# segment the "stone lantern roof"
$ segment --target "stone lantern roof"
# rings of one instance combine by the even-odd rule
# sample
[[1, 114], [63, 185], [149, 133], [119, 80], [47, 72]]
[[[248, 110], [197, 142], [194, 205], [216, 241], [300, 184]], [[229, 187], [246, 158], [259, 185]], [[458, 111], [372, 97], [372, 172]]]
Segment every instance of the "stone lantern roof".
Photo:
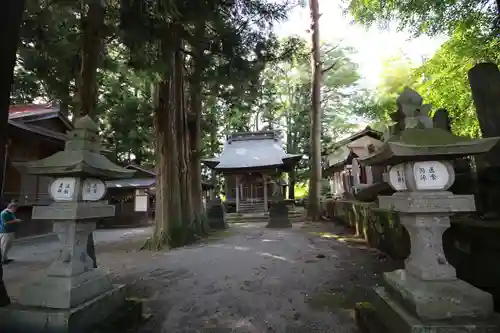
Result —
[[132, 177], [135, 171], [124, 168], [110, 161], [108, 158], [101, 154], [101, 148], [99, 140], [99, 129], [96, 123], [88, 116], [84, 116], [76, 121], [74, 125], [74, 130], [68, 132], [68, 138], [63, 151], [58, 152], [53, 155], [41, 160], [26, 163], [25, 166], [30, 174], [58, 177], [92, 177], [107, 180], [126, 178]]
[[398, 111], [402, 120], [404, 120], [404, 128], [401, 132], [392, 134], [389, 138], [377, 152], [359, 160], [363, 165], [393, 165], [405, 162], [414, 161], [443, 160], [450, 160], [459, 157], [475, 155], [487, 152], [496, 145], [500, 138], [496, 137], [477, 139], [473, 139], [457, 136], [441, 128], [433, 128], [432, 120], [427, 115], [431, 105], [422, 104], [422, 97], [415, 91], [406, 87], [398, 99]]

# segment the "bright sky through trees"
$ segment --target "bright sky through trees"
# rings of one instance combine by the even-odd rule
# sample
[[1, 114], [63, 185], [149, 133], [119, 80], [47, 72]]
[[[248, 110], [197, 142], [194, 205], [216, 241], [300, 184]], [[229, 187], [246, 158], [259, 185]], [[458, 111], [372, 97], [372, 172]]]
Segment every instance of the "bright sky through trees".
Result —
[[[418, 66], [422, 63], [423, 57], [431, 57], [441, 44], [445, 41], [445, 37], [428, 37], [424, 36], [416, 39], [411, 39], [409, 34], [404, 32], [397, 32], [395, 28], [391, 28], [384, 30], [374, 27], [367, 29], [358, 24], [352, 24], [352, 17], [344, 15], [341, 5], [341, 1], [325, 0], [320, 0], [320, 9], [322, 16], [320, 20], [321, 40], [333, 43], [340, 41], [344, 44], [354, 47], [359, 53], [352, 57], [360, 66], [360, 72], [363, 78], [362, 84], [368, 88], [373, 88], [378, 85], [383, 69], [384, 59], [390, 58], [402, 53]], [[310, 26], [309, 10], [305, 7], [295, 9], [290, 15], [289, 21], [275, 29], [279, 35], [284, 36], [297, 34], [309, 39], [307, 31]]]

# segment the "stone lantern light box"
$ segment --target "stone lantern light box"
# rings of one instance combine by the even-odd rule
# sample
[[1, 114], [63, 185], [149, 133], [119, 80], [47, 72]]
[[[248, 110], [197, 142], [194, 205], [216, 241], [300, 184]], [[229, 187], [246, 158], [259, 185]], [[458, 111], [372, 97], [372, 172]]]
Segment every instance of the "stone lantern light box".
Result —
[[64, 150], [44, 159], [26, 164], [28, 173], [53, 177], [54, 181], [49, 185], [49, 192], [54, 202], [47, 206], [34, 206], [32, 219], [51, 220], [61, 245], [58, 257], [48, 269], [46, 273], [35, 281], [23, 287], [15, 307], [0, 309], [0, 327], [5, 326], [28, 332], [48, 332], [52, 333], [82, 331], [103, 319], [125, 303], [125, 289], [123, 285], [113, 285], [107, 271], [100, 268], [94, 269], [92, 261], [87, 253], [87, 239], [96, 227], [96, 223], [100, 218], [114, 216], [114, 205], [109, 205], [107, 201], [102, 200], [106, 193], [106, 186], [104, 181], [131, 177], [135, 171], [126, 169], [111, 162], [101, 152], [97, 125], [90, 117], [86, 116], [77, 120], [74, 125], [74, 130], [69, 132]]
[[[475, 211], [474, 195], [455, 195], [448, 191], [455, 180], [454, 169], [450, 161], [459, 157], [475, 155], [487, 152], [497, 144], [500, 138], [471, 139], [457, 136], [442, 128], [434, 128], [432, 120], [427, 116], [431, 106], [422, 104], [422, 98], [416, 91], [406, 88], [397, 100], [399, 120], [396, 127], [399, 131], [390, 136], [378, 151], [360, 160], [363, 165], [382, 165], [391, 166], [387, 178], [389, 184], [396, 192], [391, 196], [378, 196], [379, 208], [397, 212], [400, 220], [409, 234], [411, 243], [410, 255], [405, 261], [405, 269], [384, 273], [383, 286], [374, 288], [374, 296], [372, 301], [374, 312], [372, 316], [362, 313], [369, 310], [357, 309], [359, 317], [383, 322], [390, 333], [431, 332], [445, 332], [449, 333], [468, 332], [500, 332], [499, 319], [493, 313], [493, 299], [491, 295], [457, 278], [455, 268], [448, 263], [443, 250], [442, 235], [450, 226], [450, 216], [455, 213]], [[377, 325], [373, 323], [364, 323], [365, 326]]]

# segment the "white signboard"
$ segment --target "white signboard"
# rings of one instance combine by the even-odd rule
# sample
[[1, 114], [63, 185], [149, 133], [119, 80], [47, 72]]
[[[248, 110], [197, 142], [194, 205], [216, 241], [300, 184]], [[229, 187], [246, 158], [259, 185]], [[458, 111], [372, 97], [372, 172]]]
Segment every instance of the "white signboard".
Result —
[[444, 190], [450, 180], [450, 176], [446, 165], [441, 162], [435, 161], [426, 161], [424, 162], [416, 162], [414, 165], [414, 171], [415, 179], [417, 190]]
[[85, 201], [97, 201], [103, 198], [106, 192], [106, 186], [104, 182], [98, 179], [93, 179], [89, 178], [84, 180], [82, 188], [82, 200]]
[[58, 178], [54, 180], [51, 184], [49, 188], [49, 193], [54, 201], [71, 201], [75, 192], [76, 178], [64, 177], [66, 178]]
[[392, 166], [389, 171], [389, 183], [393, 188], [394, 190], [399, 191], [403, 191], [407, 190], [407, 187], [404, 174], [404, 164], [397, 164], [399, 165]]
[[148, 205], [149, 197], [146, 195], [136, 195], [135, 197], [134, 206], [134, 210], [137, 212], [147, 212], [148, 210]]

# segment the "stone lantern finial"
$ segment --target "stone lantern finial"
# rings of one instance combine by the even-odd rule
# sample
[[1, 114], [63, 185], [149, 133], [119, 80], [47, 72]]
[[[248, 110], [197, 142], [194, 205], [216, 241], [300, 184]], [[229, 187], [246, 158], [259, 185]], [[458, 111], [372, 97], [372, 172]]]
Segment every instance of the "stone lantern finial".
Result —
[[97, 124], [87, 115], [75, 121], [74, 130], [68, 132], [68, 139], [66, 142], [65, 149], [74, 151], [77, 150], [87, 150], [92, 152], [99, 153], [101, 149], [99, 141], [99, 129]]
[[401, 94], [397, 99], [398, 110], [400, 110], [404, 115], [404, 129], [415, 128], [421, 128], [421, 129], [433, 127], [433, 123], [431, 119], [428, 115], [431, 108], [431, 104], [423, 104], [423, 99], [419, 93], [411, 88], [405, 87], [404, 91]]

